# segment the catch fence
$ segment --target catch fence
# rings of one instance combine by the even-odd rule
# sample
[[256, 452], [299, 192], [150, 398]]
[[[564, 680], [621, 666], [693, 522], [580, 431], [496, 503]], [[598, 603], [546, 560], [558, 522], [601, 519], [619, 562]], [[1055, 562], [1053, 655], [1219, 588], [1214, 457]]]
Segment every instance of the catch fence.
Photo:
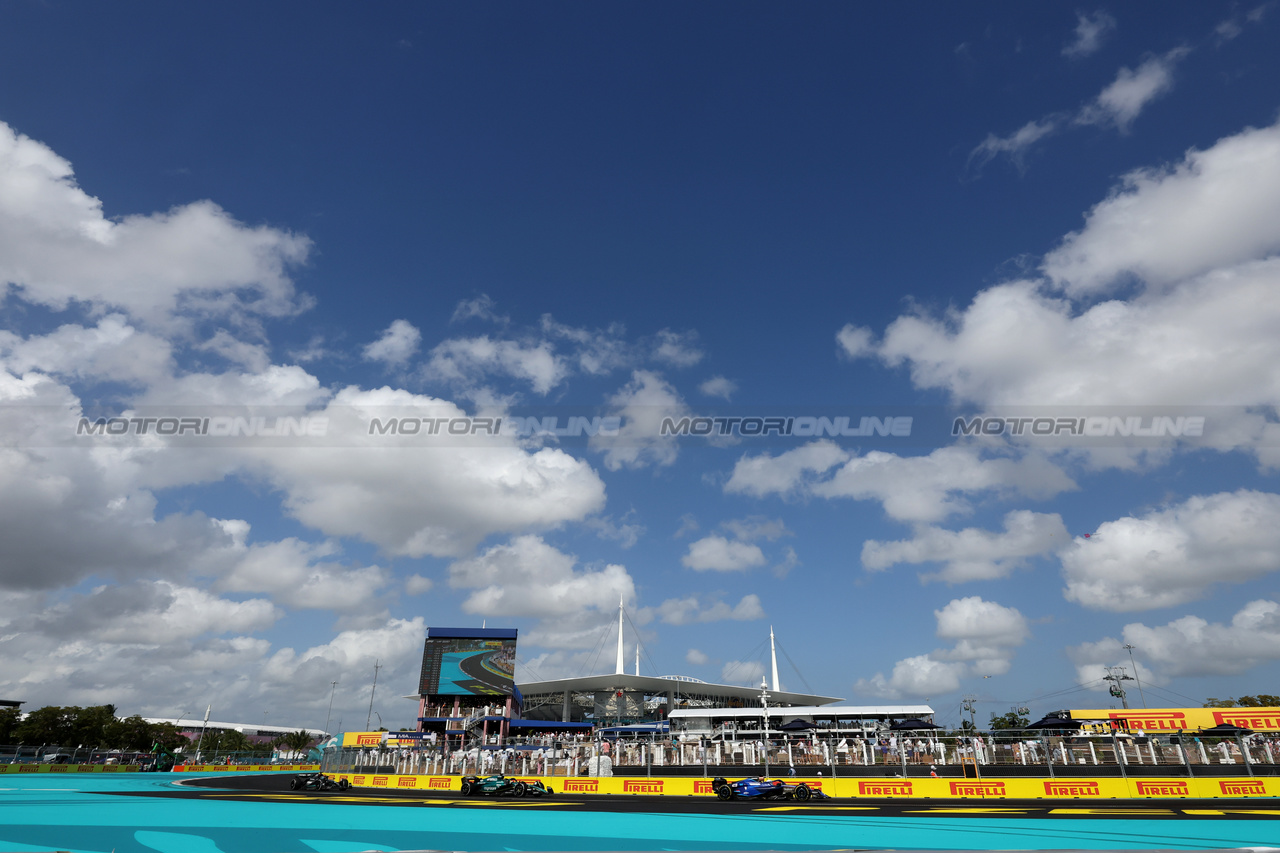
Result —
[[492, 774], [556, 776], [609, 775], [612, 771], [658, 773], [664, 768], [711, 768], [728, 773], [735, 767], [766, 768], [773, 774], [788, 774], [793, 767], [799, 775], [857, 773], [869, 768], [900, 769], [905, 776], [911, 768], [967, 766], [976, 773], [985, 768], [1040, 768], [1050, 776], [1060, 767], [1096, 767], [1099, 771], [1124, 774], [1132, 768], [1160, 768], [1185, 775], [1205, 775], [1227, 766], [1262, 775], [1275, 775], [1280, 757], [1280, 738], [1260, 734], [1241, 737], [1057, 735], [1005, 730], [969, 736], [928, 733], [897, 733], [865, 738], [821, 736], [728, 740], [684, 736], [676, 739], [596, 740], [563, 740], [550, 737], [517, 739], [453, 750], [438, 745], [331, 749], [325, 752], [321, 770], [332, 773], [386, 773], [447, 775]]

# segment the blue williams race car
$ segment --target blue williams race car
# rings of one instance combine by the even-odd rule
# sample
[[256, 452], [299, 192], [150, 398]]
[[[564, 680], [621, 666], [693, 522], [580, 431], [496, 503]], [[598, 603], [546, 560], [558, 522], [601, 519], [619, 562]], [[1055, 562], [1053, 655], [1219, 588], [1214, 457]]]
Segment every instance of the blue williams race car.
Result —
[[730, 800], [739, 798], [750, 799], [780, 799], [806, 801], [812, 798], [827, 799], [828, 795], [803, 783], [789, 784], [777, 779], [768, 779], [764, 777], [754, 777], [731, 782], [721, 777], [716, 777], [712, 784], [717, 797], [722, 800]]

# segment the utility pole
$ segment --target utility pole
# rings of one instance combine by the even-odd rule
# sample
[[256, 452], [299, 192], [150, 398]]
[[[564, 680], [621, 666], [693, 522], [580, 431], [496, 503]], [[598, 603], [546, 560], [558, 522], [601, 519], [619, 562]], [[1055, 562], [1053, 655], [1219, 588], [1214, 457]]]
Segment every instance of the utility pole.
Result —
[[371, 691], [371, 695], [365, 730], [368, 731], [370, 726], [373, 713], [373, 708], [374, 696], [376, 693], [376, 684], [379, 671], [381, 667], [379, 661], [375, 660], [375, 673]]
[[1145, 697], [1142, 690], [1139, 675], [1133, 655], [1133, 650], [1135, 646], [1127, 643], [1122, 648], [1128, 650], [1134, 670], [1135, 676], [1135, 680], [1139, 690], [1141, 700], [1144, 708], [1146, 708]]
[[1111, 695], [1120, 699], [1124, 709], [1129, 709], [1126, 692], [1120, 682], [1134, 679], [1126, 674], [1124, 668], [1120, 666], [1107, 667], [1108, 675], [1104, 676], [1103, 679], [1112, 683], [1109, 691]]
[[971, 694], [962, 697], [962, 704], [963, 710], [968, 712], [970, 716], [971, 732], [976, 732], [975, 706], [978, 696]]

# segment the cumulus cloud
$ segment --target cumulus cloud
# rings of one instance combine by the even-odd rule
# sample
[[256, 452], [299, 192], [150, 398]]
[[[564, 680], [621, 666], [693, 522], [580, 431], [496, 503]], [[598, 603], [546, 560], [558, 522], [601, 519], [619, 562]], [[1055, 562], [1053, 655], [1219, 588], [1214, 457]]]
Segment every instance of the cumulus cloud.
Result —
[[718, 397], [728, 401], [737, 389], [738, 384], [722, 376], [717, 375], [705, 381], [699, 385], [699, 389], [702, 394], [712, 397]]
[[217, 589], [229, 592], [265, 593], [271, 595], [273, 600], [297, 609], [323, 609], [342, 613], [368, 611], [377, 605], [376, 596], [391, 580], [390, 573], [377, 566], [355, 567], [327, 558], [340, 552], [338, 546], [333, 542], [310, 543], [291, 537], [278, 541], [246, 545], [249, 524], [239, 521], [223, 521], [218, 524], [232, 537], [233, 545], [220, 555], [222, 560], [233, 561], [216, 582]]
[[757, 687], [763, 682], [765, 669], [763, 664], [758, 661], [740, 661], [732, 660], [723, 664], [721, 672], [721, 682], [726, 684], [741, 685]]
[[610, 398], [608, 405], [609, 414], [621, 418], [622, 427], [613, 436], [599, 434], [590, 438], [589, 447], [604, 453], [604, 466], [610, 470], [642, 468], [650, 464], [664, 466], [674, 463], [678, 454], [675, 436], [661, 436], [661, 423], [664, 418], [679, 418], [689, 414], [686, 404], [675, 388], [658, 374], [644, 370], [633, 371], [631, 380]]
[[499, 375], [527, 382], [535, 393], [545, 395], [568, 375], [568, 369], [548, 342], [523, 342], [490, 338], [486, 336], [446, 340], [434, 347], [424, 368], [424, 374], [430, 379], [452, 383], [465, 389], [472, 389], [491, 375]]
[[[738, 461], [724, 490], [756, 496], [802, 494], [826, 498], [847, 498], [879, 501], [891, 519], [926, 523], [970, 510], [965, 496], [989, 492], [1021, 495], [1042, 499], [1076, 487], [1068, 475], [1041, 455], [1027, 454], [1019, 458], [983, 458], [983, 450], [971, 447], [943, 447], [925, 456], [906, 457], [879, 451], [853, 456], [830, 441], [818, 441], [778, 455], [745, 456]], [[831, 470], [830, 477], [818, 477]]]
[[683, 565], [696, 571], [736, 571], [761, 565], [767, 561], [759, 546], [738, 541], [730, 540], [722, 536], [713, 534], [690, 543], [688, 551], [682, 559]]
[[436, 452], [407, 452], [403, 446], [366, 434], [369, 417], [407, 416], [460, 417], [467, 414], [450, 402], [386, 388], [368, 391], [350, 388], [339, 391], [320, 413], [329, 416], [331, 430], [353, 438], [342, 447], [288, 449], [259, 454], [256, 461], [266, 477], [284, 493], [286, 506], [298, 520], [330, 536], [352, 536], [372, 542], [391, 555], [456, 557], [464, 554], [489, 535], [550, 528], [596, 514], [604, 506], [604, 485], [592, 468], [559, 449], [547, 448], [528, 453], [512, 439], [496, 437], [490, 443], [444, 441]]
[[1085, 57], [1097, 52], [1108, 35], [1116, 29], [1116, 20], [1104, 10], [1099, 10], [1090, 15], [1077, 11], [1077, 22], [1073, 40], [1062, 49], [1062, 55], [1075, 59]]
[[105, 217], [102, 202], [78, 186], [71, 164], [44, 145], [0, 122], [0, 282], [26, 301], [60, 311], [77, 301], [102, 311], [119, 310], [142, 321], [167, 327], [180, 314], [204, 317], [284, 316], [305, 308], [310, 302], [296, 293], [288, 271], [306, 260], [311, 243], [304, 237], [266, 226], [250, 227], [240, 223], [212, 201], [197, 201], [160, 213]]
[[939, 661], [928, 655], [919, 655], [899, 660], [888, 677], [879, 672], [867, 679], [859, 679], [854, 686], [855, 692], [880, 697], [897, 699], [910, 697], [915, 698], [938, 696], [958, 690], [966, 668], [964, 664]]
[[656, 616], [665, 624], [680, 625], [730, 620], [741, 621], [750, 621], [764, 618], [765, 614], [758, 596], [753, 594], [745, 595], [735, 606], [717, 599], [705, 601], [699, 596], [693, 595], [678, 599], [668, 599], [656, 608]]
[[804, 491], [817, 480], [815, 475], [821, 475], [848, 459], [850, 454], [832, 441], [822, 440], [805, 444], [798, 448], [773, 456], [766, 454], [742, 457], [736, 462], [730, 478], [725, 485], [725, 491], [759, 497], [774, 494], [784, 496], [796, 495]]
[[1265, 576], [1280, 568], [1280, 495], [1248, 490], [1191, 497], [1180, 504], [1098, 525], [1097, 535], [1079, 540], [1061, 555], [1067, 599], [1093, 609], [1122, 612], [1173, 606], [1201, 598], [1213, 584], [1242, 583]]
[[492, 547], [472, 558], [457, 561], [449, 567], [449, 583], [452, 588], [471, 591], [462, 605], [463, 611], [488, 617], [532, 617], [543, 621], [532, 633], [539, 644], [554, 647], [570, 647], [593, 640], [601, 627], [608, 624], [620, 599], [635, 600], [634, 582], [623, 566], [611, 564], [598, 568], [577, 569], [577, 558], [553, 547], [537, 536], [525, 535]]
[[685, 655], [686, 662], [692, 665], [701, 666], [709, 662], [709, 657], [701, 651], [695, 648], [690, 648]]
[[1055, 552], [1070, 543], [1070, 537], [1058, 514], [1044, 514], [1018, 509], [1005, 515], [1003, 533], [974, 528], [953, 531], [933, 526], [918, 526], [911, 539], [888, 542], [869, 540], [863, 543], [861, 558], [864, 568], [873, 571], [882, 571], [898, 564], [942, 563], [940, 571], [922, 575], [922, 579], [953, 583], [1004, 578], [1027, 563], [1030, 558]]
[[364, 347], [363, 356], [366, 360], [382, 362], [392, 367], [404, 365], [417, 351], [421, 340], [421, 332], [407, 320], [399, 319], [392, 322], [378, 339]]
[[1106, 666], [1121, 663], [1130, 669], [1130, 662], [1122, 647], [1128, 643], [1134, 646], [1133, 655], [1139, 666], [1138, 676], [1145, 683], [1161, 683], [1176, 677], [1236, 675], [1280, 659], [1280, 604], [1271, 600], [1256, 600], [1247, 603], [1233, 616], [1229, 624], [1213, 623], [1194, 615], [1184, 616], [1157, 627], [1134, 622], [1124, 626], [1121, 640], [1108, 638], [1069, 648], [1068, 653], [1075, 664], [1080, 683], [1095, 681], [1104, 675]]
[[1018, 610], [974, 596], [953, 600], [940, 610], [934, 611], [938, 637], [952, 642], [951, 647], [938, 649], [928, 654], [912, 656], [898, 661], [889, 676], [879, 673], [855, 683], [856, 692], [892, 699], [932, 697], [957, 690], [965, 677], [1005, 674], [1009, 669], [1016, 650], [1030, 635], [1027, 620]]
[[1050, 282], [1072, 297], [1104, 293], [1129, 276], [1135, 277], [1153, 293], [1168, 288], [1175, 283], [1270, 256], [1280, 249], [1280, 164], [1280, 127], [1279, 123], [1261, 129], [1250, 128], [1221, 140], [1205, 150], [1190, 149], [1179, 163], [1165, 167], [1136, 170], [1126, 175], [1112, 194], [1087, 213], [1084, 229], [1067, 235], [1060, 246], [1046, 256], [1043, 269]]

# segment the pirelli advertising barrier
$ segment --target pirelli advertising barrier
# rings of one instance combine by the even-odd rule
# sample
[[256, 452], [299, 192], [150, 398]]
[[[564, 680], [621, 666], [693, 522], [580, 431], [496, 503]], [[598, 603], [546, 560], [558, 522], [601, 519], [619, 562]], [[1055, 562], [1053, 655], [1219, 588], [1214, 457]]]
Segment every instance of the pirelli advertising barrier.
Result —
[[216, 772], [220, 771], [229, 772], [270, 771], [317, 772], [321, 769], [319, 764], [273, 765], [229, 765], [223, 764], [201, 765], [187, 765], [177, 765], [172, 768], [172, 772]]
[[1106, 731], [1109, 727], [1097, 724], [1115, 721], [1116, 727], [1132, 732], [1140, 730], [1147, 734], [1163, 734], [1185, 731], [1193, 735], [1198, 731], [1224, 725], [1231, 725], [1257, 732], [1280, 732], [1280, 707], [1233, 707], [1229, 708], [1177, 708], [1155, 709], [1074, 709], [1070, 711], [1071, 719], [1096, 723], [1085, 727], [1098, 731]]
[[79, 773], [103, 773], [136, 772], [141, 770], [141, 765], [95, 764], [85, 764], [81, 765], [40, 763], [0, 764], [0, 773], [60, 773], [64, 774]]
[[[912, 779], [822, 778], [790, 778], [787, 783], [802, 782], [835, 798], [974, 799], [1131, 799], [1280, 797], [1280, 777], [1250, 778], [1038, 779], [997, 779], [986, 780], [931, 778]], [[715, 796], [711, 780], [686, 777], [643, 778], [539, 777], [515, 777], [527, 782], [540, 781], [558, 794]], [[459, 791], [462, 776], [422, 776], [383, 774], [333, 774], [338, 779], [345, 779], [354, 787], [430, 791]]]

